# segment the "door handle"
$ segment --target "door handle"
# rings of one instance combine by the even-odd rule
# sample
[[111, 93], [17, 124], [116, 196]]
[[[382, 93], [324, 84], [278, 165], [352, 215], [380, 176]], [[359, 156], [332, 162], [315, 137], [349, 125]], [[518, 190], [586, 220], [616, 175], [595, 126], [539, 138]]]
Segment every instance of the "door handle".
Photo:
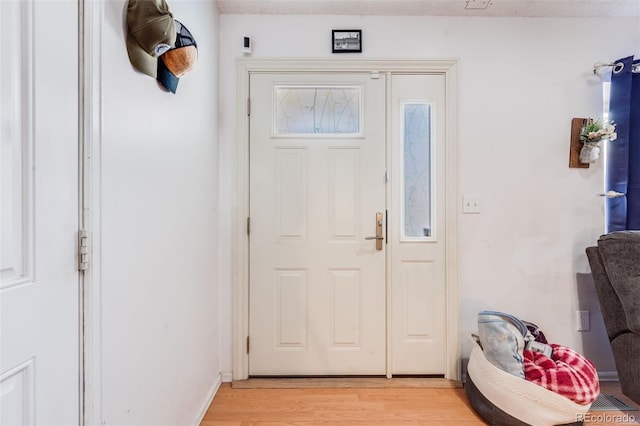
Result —
[[383, 225], [382, 214], [381, 212], [377, 212], [376, 215], [376, 236], [372, 237], [366, 237], [365, 240], [376, 240], [376, 250], [380, 251], [381, 249], [382, 251], [382, 242], [384, 239], [382, 232], [383, 231], [382, 226]]

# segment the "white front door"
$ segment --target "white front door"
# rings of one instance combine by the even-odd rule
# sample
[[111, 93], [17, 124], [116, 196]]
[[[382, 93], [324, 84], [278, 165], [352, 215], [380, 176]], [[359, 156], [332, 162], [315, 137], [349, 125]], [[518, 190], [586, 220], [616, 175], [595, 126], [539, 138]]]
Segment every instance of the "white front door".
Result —
[[250, 130], [250, 254], [249, 375], [353, 375], [386, 374], [386, 336], [385, 239], [386, 226], [385, 219], [385, 79], [363, 74], [253, 74], [250, 78], [251, 109]]
[[[449, 110], [445, 73], [335, 73], [253, 73], [249, 79], [251, 110], [249, 124], [249, 337], [248, 348], [249, 375], [450, 375], [455, 362], [451, 336], [447, 336], [447, 319], [455, 324], [454, 312], [447, 316], [447, 243], [456, 209], [445, 189], [455, 173], [446, 169], [454, 150], [447, 146], [447, 114]], [[365, 239], [380, 236], [383, 240]]]
[[4, 425], [79, 425], [79, 340], [79, 277], [75, 258], [79, 211], [78, 170], [78, 16], [76, 3], [65, 1], [0, 1], [0, 44], [1, 180], [1, 270], [0, 293], [1, 315], [0, 394], [0, 423]]

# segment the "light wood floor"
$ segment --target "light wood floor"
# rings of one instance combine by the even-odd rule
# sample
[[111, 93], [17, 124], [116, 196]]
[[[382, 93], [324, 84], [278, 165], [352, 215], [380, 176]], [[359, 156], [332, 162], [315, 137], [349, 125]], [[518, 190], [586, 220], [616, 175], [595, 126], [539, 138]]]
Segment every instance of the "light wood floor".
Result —
[[[482, 425], [486, 424], [471, 408], [462, 388], [359, 387], [355, 388], [332, 387], [293, 388], [236, 388], [225, 382], [220, 388], [200, 426], [260, 426], [293, 425], [307, 426], [316, 425], [359, 425], [363, 426], [388, 425], [398, 426], [419, 425]], [[640, 412], [636, 411], [593, 412], [586, 425], [617, 425], [627, 423], [630, 418], [617, 416], [633, 416], [636, 423], [640, 421]], [[602, 383], [602, 392], [616, 395], [622, 400], [637, 408], [628, 398], [622, 396], [616, 383]]]

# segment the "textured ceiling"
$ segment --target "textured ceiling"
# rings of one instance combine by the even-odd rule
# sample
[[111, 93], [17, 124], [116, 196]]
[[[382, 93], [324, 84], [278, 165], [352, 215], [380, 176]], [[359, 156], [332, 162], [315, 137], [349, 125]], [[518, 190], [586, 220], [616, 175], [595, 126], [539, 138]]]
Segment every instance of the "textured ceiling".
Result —
[[448, 16], [540, 17], [640, 17], [640, 0], [215, 0], [221, 14], [294, 14], [343, 15], [415, 15]]

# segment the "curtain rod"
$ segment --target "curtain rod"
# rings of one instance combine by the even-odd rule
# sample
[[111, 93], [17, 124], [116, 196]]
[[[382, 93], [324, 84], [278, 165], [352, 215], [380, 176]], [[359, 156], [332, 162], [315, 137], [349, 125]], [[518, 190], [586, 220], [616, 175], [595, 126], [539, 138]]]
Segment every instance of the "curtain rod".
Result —
[[623, 69], [624, 65], [622, 62], [612, 63], [596, 62], [593, 66], [593, 73], [596, 74], [599, 69], [605, 67], [613, 67], [615, 72], [619, 72]]
[[[613, 72], [617, 74], [617, 73], [621, 72], [624, 68], [624, 62], [608, 63], [600, 62], [596, 62], [593, 66], [593, 72], [595, 75], [600, 68], [609, 67], [613, 67]], [[640, 72], [640, 63], [635, 63], [631, 65], [633, 73]]]

